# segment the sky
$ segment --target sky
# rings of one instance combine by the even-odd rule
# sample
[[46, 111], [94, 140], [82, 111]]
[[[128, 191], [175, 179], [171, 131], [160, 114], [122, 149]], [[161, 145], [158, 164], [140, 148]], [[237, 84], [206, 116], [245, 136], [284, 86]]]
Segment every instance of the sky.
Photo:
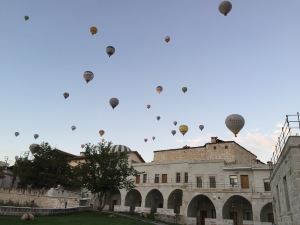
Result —
[[[300, 1], [296, 0], [232, 0], [232, 10], [226, 17], [219, 13], [218, 8], [221, 0], [154, 0], [150, 1], [132, 0], [80, 0], [76, 1], [46, 0], [0, 0], [0, 7], [0, 144], [0, 162], [7, 156], [12, 164], [15, 156], [23, 154], [32, 143], [48, 142], [51, 146], [75, 154], [79, 154], [83, 143], [96, 143], [100, 141], [99, 129], [105, 130], [105, 140], [124, 145], [139, 152], [146, 161], [153, 160], [153, 151], [187, 146], [199, 146], [211, 141], [209, 137], [216, 136], [225, 141], [235, 141], [254, 153], [264, 162], [270, 160], [279, 131], [286, 114], [296, 114], [299, 110], [300, 103], [297, 97], [300, 80], [300, 65], [299, 61], [300, 45], [299, 15]], [[245, 125], [236, 138], [225, 126], [225, 118], [232, 113], [241, 114], [245, 119]], [[87, 84], [83, 78], [84, 71], [93, 71], [94, 79]], [[177, 129], [181, 123], [189, 126], [189, 132], [183, 137]], [[121, 101], [113, 111], [108, 102], [111, 97], [116, 97]], [[110, 44], [117, 50], [113, 56], [108, 57], [105, 50]], [[89, 30], [91, 26], [97, 26], [98, 33], [92, 36]], [[159, 85], [163, 86], [162, 94], [158, 94], [154, 89]], [[168, 43], [163, 41], [167, 34], [172, 40]], [[69, 99], [64, 99], [63, 92], [69, 92]], [[189, 89], [185, 94], [181, 90], [183, 85]], [[174, 137], [170, 132], [173, 128], [178, 132]], [[206, 127], [202, 131], [198, 128], [201, 123]], [[35, 133], [40, 134], [38, 139], [32, 138]], [[74, 131], [70, 130], [72, 125], [78, 128]], [[17, 137], [13, 134], [17, 131], [21, 134]], [[156, 120], [156, 116], [161, 116], [160, 122]], [[25, 15], [29, 15], [29, 20], [24, 20]], [[172, 121], [177, 121], [178, 125], [174, 126]], [[147, 109], [146, 104], [151, 104], [151, 108]], [[145, 144], [144, 138], [149, 139]]]

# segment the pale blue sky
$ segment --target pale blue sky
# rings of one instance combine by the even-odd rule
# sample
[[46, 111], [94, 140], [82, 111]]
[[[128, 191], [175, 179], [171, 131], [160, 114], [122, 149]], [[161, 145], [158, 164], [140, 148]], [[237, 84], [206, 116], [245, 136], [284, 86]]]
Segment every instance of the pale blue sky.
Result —
[[[150, 1], [132, 0], [78, 0], [74, 1], [48, 0], [1, 0], [0, 5], [0, 79], [0, 139], [1, 143], [0, 160], [7, 156], [11, 159], [22, 152], [27, 151], [30, 144], [46, 141], [60, 149], [76, 154], [81, 151], [80, 144], [88, 142], [96, 143], [99, 139], [98, 131], [103, 128], [106, 132], [104, 138], [116, 144], [124, 144], [137, 151], [148, 161], [152, 160], [154, 150], [180, 147], [191, 143], [201, 145], [209, 141], [210, 135], [215, 135], [225, 140], [235, 140], [256, 154], [265, 162], [270, 158], [272, 149], [260, 144], [270, 139], [278, 123], [284, 120], [285, 114], [293, 114], [299, 111], [300, 105], [297, 96], [300, 79], [300, 65], [299, 61], [300, 45], [299, 15], [300, 0], [252, 0], [244, 1], [232, 0], [233, 9], [226, 18], [217, 11], [220, 0], [154, 0]], [[232, 113], [238, 113], [244, 116], [246, 123], [240, 134], [241, 142], [228, 131], [224, 123], [226, 116]], [[171, 123], [175, 120], [190, 126], [190, 131], [183, 137], [178, 133], [173, 137], [170, 132], [176, 127]], [[93, 71], [96, 77], [87, 85], [82, 77], [85, 70]], [[121, 104], [113, 111], [107, 102], [111, 97], [118, 97]], [[109, 59], [105, 52], [105, 47], [112, 44], [116, 49], [116, 53]], [[93, 25], [98, 26], [98, 34], [92, 37], [88, 29]], [[159, 96], [155, 91], [156, 85], [161, 85], [165, 88]], [[168, 45], [163, 41], [166, 34], [172, 38]], [[66, 91], [71, 94], [66, 101], [61, 94]], [[184, 95], [181, 90], [182, 86], [188, 86], [188, 92]], [[33, 133], [38, 133], [41, 138], [34, 140]], [[204, 124], [205, 128], [201, 133], [198, 124]], [[71, 131], [72, 124], [77, 126], [77, 131]], [[19, 138], [14, 136], [15, 131], [21, 132]], [[146, 110], [146, 104], [151, 104], [151, 110]], [[24, 22], [25, 14], [31, 18]], [[155, 121], [158, 115], [162, 117], [160, 121]], [[252, 142], [253, 133], [258, 137]], [[144, 144], [144, 138], [149, 138], [148, 142]], [[153, 143], [152, 136], [157, 137]]]

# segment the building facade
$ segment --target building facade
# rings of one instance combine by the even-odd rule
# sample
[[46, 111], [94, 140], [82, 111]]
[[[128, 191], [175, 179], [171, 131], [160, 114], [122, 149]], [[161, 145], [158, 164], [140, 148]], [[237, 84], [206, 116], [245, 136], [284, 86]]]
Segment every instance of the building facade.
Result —
[[271, 174], [271, 187], [272, 187], [274, 211], [276, 212], [275, 221], [277, 225], [300, 225], [300, 136], [290, 136], [286, 138], [287, 140], [280, 152], [273, 162], [273, 170]]
[[211, 142], [199, 147], [190, 147], [186, 146], [178, 149], [162, 150], [154, 152], [154, 160], [149, 163], [135, 161], [132, 165], [137, 170], [144, 173], [135, 177], [136, 184], [136, 188], [130, 191], [122, 190], [116, 193], [112, 193], [107, 202], [107, 209], [148, 214], [154, 213], [156, 218], [170, 222], [174, 222], [183, 224], [198, 225], [210, 224], [219, 225], [223, 224], [242, 225], [271, 225], [274, 221], [273, 217], [272, 196], [270, 188], [270, 167], [258, 160], [254, 154], [233, 141], [222, 141], [213, 136]]

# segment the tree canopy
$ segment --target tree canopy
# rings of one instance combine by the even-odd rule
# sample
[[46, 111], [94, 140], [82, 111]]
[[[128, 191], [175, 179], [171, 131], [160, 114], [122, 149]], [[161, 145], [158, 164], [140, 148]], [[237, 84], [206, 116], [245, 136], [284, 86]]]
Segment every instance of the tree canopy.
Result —
[[80, 177], [82, 186], [89, 190], [92, 193], [96, 195], [99, 201], [98, 209], [102, 210], [105, 204], [106, 199], [109, 193], [116, 190], [125, 188], [125, 189], [129, 190], [135, 187], [134, 182], [133, 176], [141, 174], [129, 165], [127, 152], [115, 152], [111, 150], [111, 142], [106, 142], [104, 140], [96, 145], [88, 144], [85, 145], [85, 162], [78, 165], [77, 169], [81, 175]]
[[69, 163], [70, 158], [66, 155], [61, 153], [61, 151], [54, 149], [47, 143], [43, 143], [39, 145], [37, 151], [33, 153], [33, 158], [31, 159], [27, 156], [17, 158], [13, 169], [14, 175], [18, 176], [20, 180], [19, 186], [24, 188], [29, 186], [33, 188], [47, 188], [56, 187], [57, 185], [61, 185], [67, 188], [74, 188], [76, 183], [74, 180], [74, 174]]

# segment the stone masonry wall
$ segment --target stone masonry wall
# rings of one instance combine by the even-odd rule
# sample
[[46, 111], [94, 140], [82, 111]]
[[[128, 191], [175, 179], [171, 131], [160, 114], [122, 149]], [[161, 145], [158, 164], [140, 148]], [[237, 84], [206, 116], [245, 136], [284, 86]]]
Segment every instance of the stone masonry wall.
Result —
[[68, 208], [77, 207], [79, 206], [79, 199], [76, 197], [64, 197], [46, 196], [47, 192], [43, 191], [31, 190], [11, 189], [13, 190], [7, 189], [0, 189], [0, 200], [7, 202], [11, 201], [17, 204], [22, 204], [22, 205], [34, 203], [39, 207], [44, 208], [65, 208], [65, 203], [67, 203], [66, 207]]
[[275, 214], [276, 224], [281, 225], [299, 225], [300, 217], [300, 136], [290, 136], [273, 170], [271, 177], [271, 187], [273, 195], [274, 200], [273, 202]]

